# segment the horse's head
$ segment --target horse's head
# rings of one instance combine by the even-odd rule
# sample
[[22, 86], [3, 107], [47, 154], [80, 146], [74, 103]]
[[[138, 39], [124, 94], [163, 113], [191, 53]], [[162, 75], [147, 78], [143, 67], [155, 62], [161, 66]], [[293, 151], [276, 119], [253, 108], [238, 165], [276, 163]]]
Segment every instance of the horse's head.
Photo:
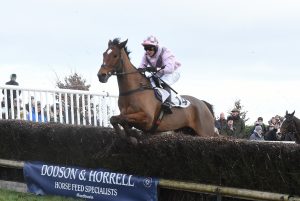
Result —
[[295, 111], [294, 112], [289, 114], [287, 110], [286, 112], [285, 119], [282, 123], [280, 129], [281, 133], [294, 132], [295, 130], [295, 124], [293, 122]]
[[128, 40], [124, 41], [120, 43], [118, 38], [113, 40], [112, 42], [111, 39], [108, 43], [108, 47], [106, 51], [103, 54], [103, 62], [99, 71], [97, 75], [100, 82], [105, 83], [106, 83], [109, 78], [111, 75], [119, 73], [123, 71], [123, 61], [121, 52], [124, 47], [125, 49], [126, 44]]

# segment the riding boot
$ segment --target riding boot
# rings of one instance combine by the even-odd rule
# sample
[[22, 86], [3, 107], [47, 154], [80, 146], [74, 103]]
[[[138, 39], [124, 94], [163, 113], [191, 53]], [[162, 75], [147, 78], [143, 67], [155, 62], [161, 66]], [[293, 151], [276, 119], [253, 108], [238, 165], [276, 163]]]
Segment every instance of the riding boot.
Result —
[[168, 86], [164, 85], [162, 85], [165, 90], [168, 91], [169, 95], [167, 99], [166, 99], [162, 105], [162, 107], [165, 112], [165, 113], [169, 114], [173, 114], [172, 113], [171, 107], [172, 109], [171, 102], [171, 90]]

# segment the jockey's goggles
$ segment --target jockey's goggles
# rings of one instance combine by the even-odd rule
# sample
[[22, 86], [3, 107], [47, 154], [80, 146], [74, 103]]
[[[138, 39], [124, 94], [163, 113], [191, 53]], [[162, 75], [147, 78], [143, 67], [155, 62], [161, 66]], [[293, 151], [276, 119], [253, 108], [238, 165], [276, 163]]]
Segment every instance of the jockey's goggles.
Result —
[[144, 46], [144, 50], [147, 51], [155, 51], [155, 46]]

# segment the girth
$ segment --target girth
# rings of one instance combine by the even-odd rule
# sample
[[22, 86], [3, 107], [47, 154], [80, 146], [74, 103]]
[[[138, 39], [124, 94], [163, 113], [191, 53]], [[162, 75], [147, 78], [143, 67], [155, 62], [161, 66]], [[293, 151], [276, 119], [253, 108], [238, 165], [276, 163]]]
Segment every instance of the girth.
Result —
[[137, 92], [147, 90], [153, 90], [153, 88], [148, 86], [141, 86], [141, 87], [131, 90], [124, 92], [119, 93], [119, 96], [125, 96], [130, 95]]

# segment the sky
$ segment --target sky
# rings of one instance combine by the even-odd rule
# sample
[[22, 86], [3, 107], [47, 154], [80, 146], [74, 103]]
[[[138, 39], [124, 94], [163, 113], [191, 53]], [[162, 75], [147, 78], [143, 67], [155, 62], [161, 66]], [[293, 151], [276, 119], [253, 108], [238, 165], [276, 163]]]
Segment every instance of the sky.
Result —
[[290, 113], [295, 110], [295, 115], [300, 114], [300, 96], [298, 88], [300, 84], [300, 25], [300, 1], [296, 0], [187, 0], [183, 1], [155, 0], [150, 1], [136, 0], [12, 0], [1, 2], [0, 13], [0, 85], [4, 85], [9, 79], [11, 73], [16, 73], [19, 84], [24, 87], [43, 89], [53, 89], [57, 78], [61, 79], [75, 72], [81, 75], [91, 86], [90, 91], [97, 92], [107, 91], [112, 94], [117, 94], [118, 90], [116, 78], [112, 78], [105, 84], [99, 82], [96, 75], [102, 62], [102, 53], [106, 50], [108, 41], [115, 38], [119, 38], [123, 41], [128, 39], [127, 47], [131, 52], [130, 57], [133, 64], [138, 66], [144, 53], [141, 43], [148, 35], [155, 35], [161, 45], [171, 50], [182, 65], [181, 70], [181, 79], [172, 87], [181, 94], [187, 94], [209, 102], [214, 106], [216, 116], [223, 112], [227, 115], [234, 106], [235, 101], [240, 100], [244, 111], [248, 111], [247, 116], [250, 120], [246, 123], [250, 125], [261, 115], [266, 123], [273, 116], [278, 114], [283, 116], [287, 109]]

